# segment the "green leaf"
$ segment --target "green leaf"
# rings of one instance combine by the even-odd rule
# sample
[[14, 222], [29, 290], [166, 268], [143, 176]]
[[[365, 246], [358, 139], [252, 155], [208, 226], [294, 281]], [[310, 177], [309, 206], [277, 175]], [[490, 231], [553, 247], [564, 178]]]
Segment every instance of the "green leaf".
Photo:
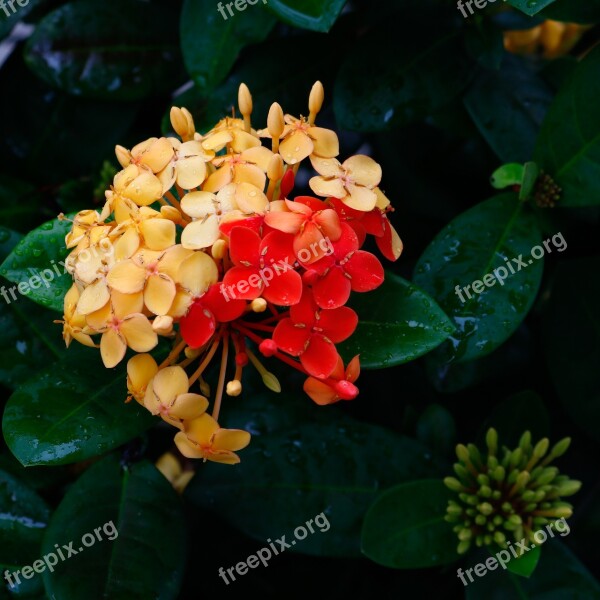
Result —
[[465, 96], [463, 101], [475, 124], [486, 141], [503, 163], [518, 162], [523, 163], [531, 159], [540, 127], [552, 100], [553, 94], [549, 86], [537, 75], [523, 58], [510, 55], [506, 55], [499, 71], [485, 73], [478, 78]]
[[[233, 66], [241, 50], [248, 45], [263, 41], [268, 35], [277, 20], [267, 11], [262, 2], [255, 6], [246, 5], [245, 14], [238, 14], [237, 9], [232, 17], [224, 5], [220, 4], [226, 19], [219, 13], [217, 4], [212, 0], [185, 0], [181, 16], [181, 44], [186, 67], [191, 77], [201, 91], [210, 91], [225, 78]], [[230, 98], [230, 102], [237, 102], [237, 89], [236, 94]], [[252, 88], [254, 83], [251, 77], [246, 83]]]
[[[35, 302], [56, 311], [62, 312], [64, 295], [72, 285], [72, 278], [63, 265], [67, 254], [64, 239], [71, 227], [71, 222], [54, 219], [45, 223], [25, 236], [16, 246], [0, 267], [0, 275], [17, 285], [19, 289], [15, 292], [26, 296]], [[43, 271], [43, 280], [41, 275]]]
[[360, 353], [361, 367], [366, 368], [385, 368], [411, 361], [425, 354], [444, 342], [454, 330], [452, 322], [440, 308], [433, 299], [416, 286], [400, 277], [388, 272], [382, 285], [374, 291], [364, 294], [354, 294], [349, 304], [358, 312], [359, 322], [357, 329], [350, 339], [340, 345], [341, 354], [348, 360]]
[[362, 532], [362, 551], [369, 559], [387, 567], [401, 569], [412, 569], [449, 564], [460, 558], [456, 551], [457, 539], [450, 525], [444, 519], [448, 502], [452, 498], [452, 494], [445, 486], [441, 480], [419, 480], [398, 485], [380, 495], [370, 508], [365, 519]]
[[45, 82], [72, 95], [88, 98], [132, 101], [167, 93], [184, 81], [178, 39], [177, 12], [164, 4], [131, 0], [81, 0], [60, 7], [46, 16], [37, 26], [25, 49], [25, 59], [29, 67]]
[[416, 433], [418, 440], [442, 457], [450, 457], [456, 444], [456, 428], [455, 421], [451, 413], [444, 407], [438, 404], [431, 404], [420, 416], [416, 426]]
[[593, 24], [600, 21], [600, 0], [557, 0], [544, 11], [543, 16], [547, 18], [569, 23]]
[[529, 578], [533, 573], [535, 571], [541, 556], [541, 546], [530, 546], [527, 552], [516, 558], [513, 558], [507, 565], [507, 570], [514, 574], [522, 577]]
[[121, 469], [118, 457], [110, 456], [88, 469], [68, 491], [52, 518], [44, 539], [42, 551], [45, 555], [56, 552], [55, 544], [62, 545], [72, 541], [76, 555], [58, 563], [53, 572], [45, 571], [43, 575], [47, 593], [50, 597], [74, 600], [126, 599], [150, 598], [161, 600], [177, 599], [185, 562], [185, 534], [183, 513], [180, 499], [162, 474], [149, 462], [141, 462], [130, 468]]
[[[452, 26], [442, 17], [431, 18], [431, 13], [416, 8], [410, 19], [403, 18], [392, 21], [360, 39], [348, 54], [339, 72], [334, 91], [334, 106], [338, 123], [345, 129], [368, 132], [388, 130], [417, 120], [431, 114], [450, 102], [466, 85], [471, 77], [472, 64], [466, 53], [459, 30]], [[369, 84], [365, 83], [364, 76], [368, 74]]]
[[451, 221], [429, 245], [417, 263], [414, 282], [434, 297], [449, 316], [454, 319], [457, 329], [443, 349], [447, 362], [471, 360], [489, 354], [512, 335], [530, 310], [538, 290], [543, 270], [543, 258], [534, 259], [531, 249], [541, 244], [541, 235], [537, 224], [528, 207], [519, 201], [514, 194], [506, 193], [492, 198], [472, 208]]
[[[292, 540], [294, 530], [323, 512], [331, 528], [322, 532], [317, 529], [293, 549], [309, 555], [347, 557], [359, 556], [361, 523], [367, 509], [380, 490], [399, 481], [436, 476], [441, 471], [432, 464], [429, 451], [417, 442], [380, 427], [342, 416], [333, 406], [323, 410], [313, 408], [302, 419], [300, 409], [311, 400], [286, 393], [284, 403], [272, 393], [248, 394], [239, 409], [235, 406], [227, 416], [227, 426], [249, 430], [253, 436], [250, 446], [240, 452], [241, 463], [233, 469], [224, 469], [221, 464], [198, 464], [197, 474], [186, 490], [187, 498], [202, 508], [213, 510], [248, 535], [261, 541], [278, 538], [285, 534]], [[264, 416], [271, 412], [276, 402], [278, 414], [268, 418]]]
[[551, 291], [549, 304], [545, 312], [543, 322], [544, 346], [549, 373], [564, 408], [576, 424], [600, 441], [600, 391], [598, 386], [597, 367], [600, 362], [600, 281], [597, 276], [600, 268], [600, 258], [591, 258], [566, 262], [559, 265]]
[[491, 176], [491, 185], [496, 189], [504, 189], [516, 185], [521, 185], [524, 173], [524, 166], [519, 163], [511, 163], [500, 166]]
[[154, 422], [147, 411], [135, 402], [125, 404], [126, 391], [124, 368], [119, 371], [107, 370], [101, 364], [97, 351], [83, 348], [81, 353], [70, 356], [68, 351], [63, 360], [44, 369], [13, 393], [6, 406], [2, 425], [5, 439], [10, 449], [23, 465], [52, 465], [72, 463], [90, 458], [111, 450], [143, 432]]
[[48, 507], [40, 497], [12, 475], [0, 470], [0, 564], [15, 565], [27, 564], [39, 557], [40, 545], [50, 514]]
[[[283, 21], [297, 27], [319, 32], [328, 32], [334, 24], [339, 16], [347, 0], [268, 0], [268, 6]], [[266, 4], [267, 0], [263, 0]]]
[[552, 4], [556, 0], [507, 0], [509, 4], [520, 10], [524, 13], [530, 16], [534, 16], [542, 10]]
[[524, 201], [528, 199], [533, 192], [540, 173], [538, 165], [533, 162], [527, 162], [524, 166], [523, 176], [519, 193], [519, 200]]
[[524, 579], [500, 568], [486, 572], [481, 577], [473, 576], [473, 583], [466, 578], [467, 584], [465, 595], [466, 600], [487, 600], [491, 598], [517, 598], [521, 600], [561, 600], [568, 598], [585, 600], [600, 597], [600, 584], [570, 550], [564, 545], [556, 540], [545, 542], [539, 564], [534, 575], [529, 579]]
[[595, 47], [580, 63], [558, 93], [545, 119], [537, 141], [534, 157], [535, 162], [556, 181], [563, 190], [559, 204], [563, 206], [583, 206], [598, 205], [600, 200], [600, 112], [596, 109], [597, 99], [600, 92], [600, 47]]

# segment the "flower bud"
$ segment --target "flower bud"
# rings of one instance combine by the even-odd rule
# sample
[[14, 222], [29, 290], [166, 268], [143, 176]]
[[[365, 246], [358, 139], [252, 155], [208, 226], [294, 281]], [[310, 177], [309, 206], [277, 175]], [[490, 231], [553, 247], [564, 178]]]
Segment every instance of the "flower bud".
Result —
[[251, 94], [248, 87], [245, 83], [241, 83], [239, 87], [238, 96], [238, 103], [240, 110], [241, 114], [245, 117], [251, 115], [253, 110], [253, 103]]
[[264, 357], [270, 357], [274, 356], [277, 351], [277, 346], [275, 342], [271, 339], [266, 339], [261, 342], [259, 346], [259, 350]]
[[236, 379], [231, 381], [227, 383], [226, 390], [227, 395], [230, 396], [235, 397], [240, 395], [242, 391], [242, 385], [240, 381]]
[[283, 111], [280, 105], [276, 102], [272, 104], [268, 114], [267, 125], [269, 133], [272, 138], [279, 139], [284, 131], [285, 125]]

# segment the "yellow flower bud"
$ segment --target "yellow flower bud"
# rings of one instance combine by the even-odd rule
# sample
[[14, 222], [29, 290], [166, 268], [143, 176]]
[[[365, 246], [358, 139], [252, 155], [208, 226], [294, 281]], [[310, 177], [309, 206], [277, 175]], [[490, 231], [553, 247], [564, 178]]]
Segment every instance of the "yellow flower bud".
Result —
[[240, 395], [242, 391], [242, 383], [238, 380], [233, 380], [228, 382], [226, 388], [226, 392], [228, 396], [236, 397]]
[[250, 306], [252, 311], [256, 313], [261, 313], [265, 311], [267, 307], [267, 303], [265, 299], [263, 298], [256, 298], [251, 302]]
[[317, 117], [316, 116], [321, 110], [324, 100], [324, 88], [321, 82], [317, 81], [313, 86], [310, 93], [309, 100], [309, 109], [311, 116]]
[[269, 179], [273, 181], [277, 181], [281, 179], [284, 174], [284, 165], [282, 157], [278, 154], [276, 154], [271, 157], [267, 170], [267, 175]]
[[279, 104], [275, 102], [271, 106], [268, 116], [267, 123], [268, 131], [272, 138], [279, 139], [283, 133], [285, 126], [283, 110]]
[[241, 83], [239, 87], [238, 98], [238, 102], [241, 114], [245, 117], [250, 116], [253, 110], [253, 103], [251, 94], [248, 87], [245, 83]]

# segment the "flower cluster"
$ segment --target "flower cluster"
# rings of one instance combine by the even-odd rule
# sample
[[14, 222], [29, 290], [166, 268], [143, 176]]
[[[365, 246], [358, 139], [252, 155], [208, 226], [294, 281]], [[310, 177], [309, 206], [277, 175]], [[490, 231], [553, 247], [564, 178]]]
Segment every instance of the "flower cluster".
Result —
[[518, 447], [512, 451], [505, 447], [499, 452], [497, 431], [490, 429], [486, 434], [487, 455], [483, 455], [474, 444], [458, 445], [456, 451], [459, 462], [454, 465], [456, 477], [447, 477], [444, 482], [448, 488], [458, 494], [458, 499], [449, 501], [446, 520], [453, 524], [459, 540], [457, 551], [462, 555], [474, 544], [479, 547], [494, 544], [506, 548], [508, 536], [519, 542], [524, 538], [533, 544], [537, 544], [534, 535], [541, 527], [572, 515], [572, 505], [560, 499], [576, 493], [581, 488], [581, 483], [559, 473], [558, 467], [549, 466], [551, 462], [565, 453], [570, 445], [570, 438], [566, 438], [557, 443], [549, 452], [549, 441], [546, 437], [533, 446], [529, 430], [523, 434]]
[[[236, 396], [242, 392], [242, 370], [251, 362], [269, 388], [280, 392], [279, 382], [262, 364], [252, 346], [266, 357], [275, 357], [306, 375], [305, 392], [319, 405], [353, 399], [358, 393], [355, 383], [360, 371], [358, 356], [345, 367], [335, 345], [353, 334], [359, 318], [346, 304], [352, 292], [368, 292], [383, 283], [384, 271], [376, 256], [361, 249], [369, 233], [386, 259], [397, 260], [403, 244], [387, 218], [391, 204], [379, 187], [383, 172], [376, 162], [363, 154], [338, 162], [339, 142], [335, 132], [314, 125], [325, 95], [318, 81], [310, 93], [308, 118], [287, 116], [276, 102], [270, 109], [266, 130], [253, 130], [251, 120], [253, 105], [249, 89], [242, 83], [238, 95], [242, 118], [226, 117], [204, 135], [197, 132], [191, 114], [184, 108], [172, 108], [171, 123], [179, 137], [150, 138], [129, 150], [118, 145], [115, 151], [122, 170], [115, 176], [101, 211], [85, 210], [76, 215], [65, 243], [71, 251], [66, 263], [75, 283], [65, 297], [63, 336], [68, 346], [72, 339], [89, 346], [99, 346], [104, 365], [111, 369], [123, 360], [128, 348], [136, 353], [127, 364], [129, 396], [179, 430], [174, 440], [183, 456], [227, 463], [240, 462], [235, 452], [249, 444], [250, 436], [245, 431], [222, 429], [217, 422], [223, 395]], [[307, 158], [316, 172], [309, 184], [315, 196], [292, 196], [298, 167]], [[221, 362], [212, 411], [208, 414], [210, 387], [202, 376], [220, 348]], [[172, 341], [172, 351], [159, 365], [150, 354], [162, 337]], [[234, 354], [235, 376], [226, 382], [229, 354]], [[189, 392], [196, 383], [202, 393]]]

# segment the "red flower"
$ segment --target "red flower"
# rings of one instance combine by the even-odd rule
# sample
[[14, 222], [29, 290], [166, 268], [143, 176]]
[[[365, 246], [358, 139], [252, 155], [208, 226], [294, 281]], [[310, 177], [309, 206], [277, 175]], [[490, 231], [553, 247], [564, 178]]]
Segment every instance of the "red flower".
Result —
[[185, 342], [192, 348], [199, 348], [209, 341], [216, 330], [216, 322], [230, 322], [240, 317], [245, 312], [246, 304], [245, 300], [227, 300], [220, 290], [219, 284], [215, 284], [202, 296], [194, 301], [188, 312], [180, 321], [180, 332]]
[[312, 272], [307, 270], [307, 280], [313, 284], [314, 299], [319, 307], [330, 309], [341, 307], [348, 301], [351, 291], [360, 292], [370, 291], [380, 286], [384, 279], [384, 270], [378, 259], [370, 253], [360, 250], [358, 238], [353, 229], [347, 223], [342, 223], [342, 234], [339, 240], [333, 244], [333, 254], [323, 258], [311, 266]]
[[305, 382], [303, 388], [304, 390], [314, 402], [320, 405], [328, 405], [343, 400], [353, 400], [358, 394], [359, 390], [354, 384], [360, 374], [360, 366], [359, 357], [355, 356], [350, 362], [345, 371], [341, 357], [339, 357], [336, 366], [329, 379], [326, 382], [310, 376]]
[[256, 232], [245, 227], [236, 227], [231, 230], [230, 239], [230, 256], [235, 266], [226, 272], [223, 281], [223, 293], [233, 299], [253, 300], [261, 296], [266, 300], [280, 306], [290, 306], [299, 302], [302, 292], [302, 278], [294, 269], [294, 257], [292, 245], [293, 236], [277, 231], [267, 234], [262, 240]]
[[319, 310], [309, 290], [305, 290], [299, 303], [290, 309], [290, 317], [280, 321], [273, 332], [273, 340], [279, 349], [293, 356], [299, 357], [302, 365], [309, 375], [320, 378], [328, 378], [336, 367], [339, 357], [334, 344], [341, 342], [348, 338], [355, 330], [358, 322], [358, 318], [355, 312], [347, 307], [342, 307], [331, 310]]

